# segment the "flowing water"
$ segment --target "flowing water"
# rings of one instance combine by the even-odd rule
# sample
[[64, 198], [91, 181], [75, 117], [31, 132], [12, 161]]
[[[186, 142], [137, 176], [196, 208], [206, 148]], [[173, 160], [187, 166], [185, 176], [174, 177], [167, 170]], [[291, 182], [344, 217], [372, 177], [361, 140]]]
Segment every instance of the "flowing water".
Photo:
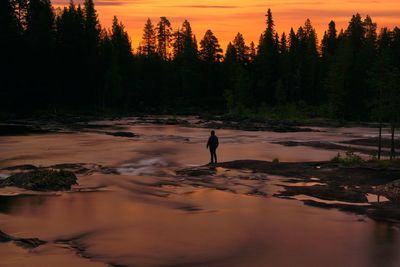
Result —
[[[182, 176], [176, 173], [177, 169], [203, 165], [208, 162], [209, 156], [205, 143], [209, 133], [208, 129], [138, 123], [128, 120], [95, 122], [102, 125], [106, 124], [139, 134], [137, 138], [124, 138], [107, 135], [102, 131], [79, 131], [17, 136], [0, 137], [0, 168], [24, 164], [43, 166], [68, 163], [79, 164], [88, 171], [78, 174], [79, 183], [71, 192], [37, 193], [10, 187], [0, 189], [0, 230], [16, 237], [36, 237], [49, 242], [29, 251], [10, 243], [0, 243], [0, 266], [369, 266], [400, 266], [400, 234], [397, 226], [375, 222], [363, 216], [306, 206], [300, 201], [272, 197], [290, 179], [277, 176], [219, 168], [211, 178], [208, 174], [192, 177]], [[336, 142], [375, 135], [377, 130], [365, 128], [348, 129], [344, 128], [328, 129], [320, 128], [321, 132], [293, 133], [249, 132], [233, 130], [217, 130], [220, 140], [219, 161], [227, 161], [241, 159], [271, 160], [278, 157], [281, 161], [319, 161], [331, 159], [338, 151], [304, 147], [287, 147], [273, 143], [277, 141], [322, 141]], [[0, 171], [1, 178], [7, 177], [7, 171]], [[317, 178], [310, 185], [319, 184]]]

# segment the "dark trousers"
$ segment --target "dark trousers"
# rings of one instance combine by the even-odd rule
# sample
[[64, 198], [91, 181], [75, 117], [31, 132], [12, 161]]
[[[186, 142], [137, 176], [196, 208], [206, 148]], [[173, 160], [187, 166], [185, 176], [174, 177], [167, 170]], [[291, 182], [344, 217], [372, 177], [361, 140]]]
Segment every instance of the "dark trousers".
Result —
[[216, 148], [212, 148], [210, 147], [211, 163], [217, 163], [217, 161]]

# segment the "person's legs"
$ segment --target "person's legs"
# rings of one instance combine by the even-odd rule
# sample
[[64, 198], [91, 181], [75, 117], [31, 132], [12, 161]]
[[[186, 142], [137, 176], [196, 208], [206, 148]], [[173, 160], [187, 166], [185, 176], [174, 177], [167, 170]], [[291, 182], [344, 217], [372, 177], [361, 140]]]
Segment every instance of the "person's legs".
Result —
[[217, 163], [216, 150], [215, 148], [210, 148], [211, 159], [211, 163]]

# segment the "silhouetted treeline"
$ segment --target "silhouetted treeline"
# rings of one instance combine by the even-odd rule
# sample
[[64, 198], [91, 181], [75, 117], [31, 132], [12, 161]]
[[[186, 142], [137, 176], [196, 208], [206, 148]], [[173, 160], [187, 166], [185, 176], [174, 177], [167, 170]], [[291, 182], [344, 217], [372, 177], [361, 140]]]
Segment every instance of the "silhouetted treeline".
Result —
[[286, 33], [279, 34], [276, 30], [271, 10], [266, 13], [266, 30], [261, 34], [258, 44], [246, 44], [244, 36], [239, 32], [223, 53], [217, 38], [209, 29], [198, 43], [189, 21], [185, 20], [179, 28], [173, 29], [166, 16], [153, 23], [149, 18], [145, 24], [140, 46], [133, 51], [130, 39], [122, 23], [115, 16], [111, 29], [105, 29], [100, 25], [92, 0], [85, 0], [83, 6], [72, 3], [67, 7], [55, 10], [49, 0], [4, 0], [0, 2], [1, 109], [8, 113], [30, 113], [34, 111], [78, 111], [102, 112], [107, 111], [126, 112], [229, 112], [233, 114], [279, 112], [290, 114], [297, 111], [340, 119], [389, 121], [398, 123], [400, 115], [400, 28], [378, 30], [376, 25], [369, 16], [362, 18], [358, 13], [352, 17], [346, 29], [338, 31], [332, 20], [320, 42], [310, 20], [306, 20], [305, 25]]

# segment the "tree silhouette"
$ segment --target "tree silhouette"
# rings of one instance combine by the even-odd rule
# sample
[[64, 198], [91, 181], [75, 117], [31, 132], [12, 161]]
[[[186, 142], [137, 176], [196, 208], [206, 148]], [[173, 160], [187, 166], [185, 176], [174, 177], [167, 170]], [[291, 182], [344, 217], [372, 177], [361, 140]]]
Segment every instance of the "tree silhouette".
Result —
[[13, 102], [18, 100], [18, 93], [23, 89], [17, 87], [21, 86], [15, 81], [19, 81], [18, 77], [20, 72], [20, 68], [19, 64], [22, 56], [20, 51], [23, 51], [22, 36], [22, 28], [18, 19], [17, 6], [14, 0], [5, 0], [0, 2], [0, 34], [1, 38], [0, 45], [0, 67], [1, 71], [0, 88], [0, 109], [9, 110], [13, 105], [17, 104]]
[[277, 40], [275, 38], [275, 26], [274, 21], [272, 15], [271, 9], [268, 9], [266, 16], [266, 29], [260, 38], [260, 42], [258, 48], [256, 63], [256, 72], [258, 77], [255, 90], [256, 94], [255, 97], [263, 102], [273, 104], [275, 100], [274, 98], [275, 92], [275, 84], [277, 80], [278, 74], [278, 68], [279, 64]]
[[141, 46], [140, 53], [148, 57], [154, 56], [156, 53], [156, 39], [157, 41], [156, 32], [154, 26], [151, 21], [150, 18], [148, 18], [143, 30], [143, 33]]
[[244, 64], [248, 63], [249, 59], [249, 48], [246, 46], [244, 38], [242, 34], [240, 33], [238, 33], [235, 37], [232, 44], [235, 49], [236, 53], [236, 60], [240, 63]]
[[170, 59], [169, 50], [171, 44], [172, 36], [172, 29], [170, 21], [165, 17], [161, 17], [156, 29], [157, 33], [157, 49], [158, 55], [162, 58], [160, 59], [166, 60]]
[[211, 62], [211, 63], [220, 61], [222, 57], [222, 50], [220, 47], [218, 40], [215, 36], [211, 30], [207, 30], [203, 38], [200, 42], [200, 49], [199, 54], [201, 59], [207, 62]]
[[322, 42], [322, 55], [325, 57], [332, 57], [335, 53], [337, 46], [337, 34], [336, 25], [334, 21], [331, 21], [329, 24], [329, 28], [327, 32], [324, 33], [324, 36]]
[[222, 113], [227, 111], [240, 116], [252, 114], [265, 115], [267, 109], [290, 118], [290, 113], [306, 111], [308, 116], [329, 116], [334, 119], [353, 120], [378, 120], [381, 124], [390, 123], [394, 132], [399, 120], [398, 71], [400, 67], [400, 28], [384, 29], [377, 36], [377, 25], [370, 16], [353, 15], [346, 29], [337, 30], [334, 21], [330, 22], [320, 44], [310, 19], [296, 30], [291, 29], [288, 34], [276, 32], [271, 9], [267, 11], [265, 26], [257, 47], [253, 41], [247, 46], [242, 34], [238, 32], [228, 45], [223, 58], [217, 37], [209, 29], [200, 42], [199, 49], [190, 22], [186, 20], [175, 31], [167, 17], [161, 17], [156, 27], [147, 19], [139, 49], [133, 52], [131, 41], [123, 24], [115, 16], [110, 29], [101, 28], [93, 0], [85, 0], [82, 8], [71, 1], [68, 6], [54, 10], [49, 0], [5, 0], [0, 2], [0, 67], [2, 76], [0, 80], [0, 109], [6, 114], [10, 113], [31, 114], [35, 112], [86, 112], [157, 113], [172, 112], [196, 113], [205, 110]]
[[182, 42], [183, 46], [182, 56], [187, 59], [192, 59], [196, 58], [198, 53], [197, 48], [197, 44], [195, 36], [193, 34], [191, 26], [189, 21], [185, 20], [182, 25], [181, 30], [182, 38], [183, 38]]

